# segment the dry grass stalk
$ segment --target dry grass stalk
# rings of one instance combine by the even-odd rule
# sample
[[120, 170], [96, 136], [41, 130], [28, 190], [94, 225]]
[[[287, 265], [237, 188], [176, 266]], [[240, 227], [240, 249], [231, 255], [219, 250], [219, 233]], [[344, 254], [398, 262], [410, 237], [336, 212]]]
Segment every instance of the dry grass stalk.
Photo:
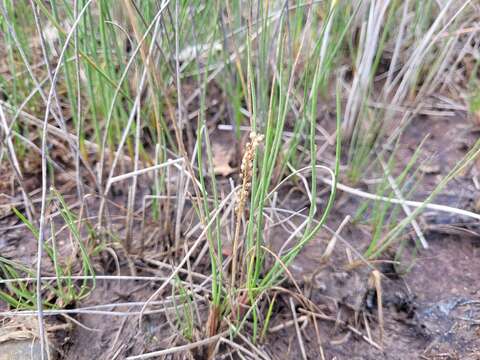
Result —
[[373, 288], [376, 290], [378, 318], [380, 330], [380, 345], [383, 349], [384, 331], [384, 325], [383, 308], [382, 297], [381, 277], [381, 273], [377, 270], [373, 270], [370, 276], [369, 283], [369, 288]]
[[300, 328], [298, 318], [296, 312], [295, 305], [292, 298], [290, 296], [289, 301], [293, 317], [295, 328], [300, 349], [302, 357], [305, 360], [307, 359], [307, 356]]

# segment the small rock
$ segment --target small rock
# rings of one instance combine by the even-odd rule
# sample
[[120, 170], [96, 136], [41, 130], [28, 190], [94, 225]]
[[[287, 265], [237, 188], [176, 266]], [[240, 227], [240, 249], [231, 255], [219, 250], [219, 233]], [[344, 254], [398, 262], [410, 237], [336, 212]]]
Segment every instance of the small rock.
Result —
[[[26, 316], [24, 317], [16, 317], [9, 319], [2, 323], [2, 327], [0, 327], [0, 360], [36, 360], [41, 359], [41, 347], [38, 332], [38, 322], [36, 316]], [[48, 335], [48, 327], [47, 330], [46, 335]], [[53, 356], [53, 350], [51, 355]]]
[[40, 344], [38, 340], [24, 340], [22, 341], [10, 341], [0, 344], [0, 360], [17, 360], [21, 359], [30, 360], [41, 360]]
[[436, 174], [440, 173], [441, 170], [440, 165], [436, 164], [425, 164], [421, 166], [420, 167], [420, 171], [421, 171], [426, 174]]

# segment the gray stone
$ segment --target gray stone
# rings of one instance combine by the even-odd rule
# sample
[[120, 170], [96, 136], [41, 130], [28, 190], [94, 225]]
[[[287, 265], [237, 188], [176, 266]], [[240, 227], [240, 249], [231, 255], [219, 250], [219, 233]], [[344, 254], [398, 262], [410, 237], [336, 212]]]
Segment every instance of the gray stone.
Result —
[[41, 360], [40, 342], [36, 340], [23, 340], [21, 341], [8, 341], [0, 344], [0, 360]]

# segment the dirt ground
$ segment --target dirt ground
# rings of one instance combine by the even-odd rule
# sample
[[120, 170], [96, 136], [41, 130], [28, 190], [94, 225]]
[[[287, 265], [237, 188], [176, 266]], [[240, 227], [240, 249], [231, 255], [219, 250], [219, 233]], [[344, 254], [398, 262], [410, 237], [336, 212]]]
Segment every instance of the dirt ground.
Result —
[[[322, 351], [326, 359], [480, 359], [480, 224], [451, 214], [426, 211], [419, 220], [429, 246], [428, 250], [414, 251], [414, 232], [409, 232], [403, 242], [405, 251], [401, 267], [394, 263], [394, 253], [386, 253], [376, 265], [381, 272], [383, 315], [383, 330], [379, 323], [377, 295], [371, 284], [372, 267], [362, 264], [351, 267], [348, 254], [355, 249], [361, 253], [370, 241], [368, 231], [356, 224], [348, 223], [341, 233], [343, 239], [336, 247], [329, 262], [322, 262], [321, 258], [331, 234], [324, 231], [303, 250], [290, 268], [294, 280], [301, 290], [302, 297], [294, 302], [297, 317], [307, 318], [296, 331], [293, 321], [289, 292], [297, 292], [293, 282], [287, 280], [282, 291], [278, 291], [270, 333], [256, 346], [274, 359], [298, 359], [302, 354], [297, 332], [301, 332], [305, 351], [309, 359], [320, 359]], [[97, 313], [48, 316], [48, 324], [70, 324], [52, 334], [58, 359], [121, 359], [128, 356], [169, 347], [180, 342], [177, 334], [172, 334], [170, 324], [174, 321], [164, 309], [154, 307], [139, 321], [140, 305], [159, 287], [160, 281], [99, 281], [92, 295], [70, 308], [96, 310]], [[431, 160], [425, 164], [423, 180], [413, 200], [423, 200], [445, 175], [459, 160], [478, 137], [479, 130], [462, 112], [448, 117], [417, 116], [407, 128], [402, 138], [402, 144], [397, 154], [399, 167], [405, 166], [424, 137], [430, 134], [421, 156]], [[25, 227], [4, 207], [0, 217], [0, 253], [5, 257], [34, 265], [37, 246]], [[434, 202], [474, 211], [478, 210], [480, 190], [476, 188], [474, 179], [480, 171], [479, 163], [471, 165], [464, 174], [450, 183]], [[96, 260], [97, 275], [136, 274], [140, 276], [168, 276], [170, 269], [152, 265], [156, 259], [146, 260], [138, 255], [133, 258], [104, 256]], [[347, 215], [352, 216], [360, 200], [341, 191], [337, 197], [337, 205], [327, 225], [335, 230]], [[285, 232], [278, 228], [271, 230], [269, 242], [277, 250], [285, 240]], [[305, 196], [300, 194], [291, 198], [289, 205], [295, 211], [304, 206]], [[11, 193], [8, 168], [1, 172], [3, 193]], [[317, 319], [317, 330], [311, 317], [305, 317], [311, 309], [322, 316]], [[35, 188], [36, 174], [32, 173], [31, 187]], [[200, 350], [189, 357], [203, 358]], [[228, 173], [235, 164], [231, 163], [224, 169]], [[121, 234], [124, 229], [120, 224], [116, 230]], [[113, 206], [110, 213], [113, 219], [115, 212]], [[0, 303], [0, 311], [8, 309]], [[206, 314], [199, 314], [204, 322]], [[178, 358], [184, 358], [185, 354], [177, 354]], [[167, 290], [162, 296], [170, 295]]]

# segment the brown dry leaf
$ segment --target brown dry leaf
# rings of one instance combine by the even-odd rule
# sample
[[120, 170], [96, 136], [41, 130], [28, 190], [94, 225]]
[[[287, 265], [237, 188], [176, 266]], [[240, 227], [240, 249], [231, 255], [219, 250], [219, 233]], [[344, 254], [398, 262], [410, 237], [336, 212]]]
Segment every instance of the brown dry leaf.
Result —
[[223, 141], [215, 141], [215, 137], [212, 141], [212, 153], [213, 159], [212, 159], [214, 170], [215, 175], [228, 176], [235, 172], [237, 169], [230, 164], [235, 163], [236, 151], [236, 147], [234, 142], [230, 143]]

